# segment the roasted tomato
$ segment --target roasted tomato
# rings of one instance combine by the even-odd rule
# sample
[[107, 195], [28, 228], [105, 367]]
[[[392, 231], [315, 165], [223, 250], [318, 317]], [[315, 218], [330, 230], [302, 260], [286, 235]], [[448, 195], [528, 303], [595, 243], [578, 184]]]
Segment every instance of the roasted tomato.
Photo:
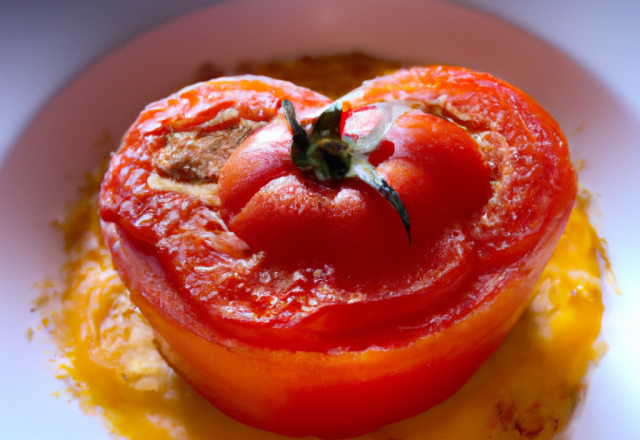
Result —
[[103, 182], [100, 198], [103, 235], [132, 298], [155, 329], [160, 349], [172, 366], [212, 404], [236, 419], [259, 428], [288, 435], [339, 438], [359, 435], [430, 408], [455, 392], [499, 344], [524, 309], [532, 289], [566, 223], [575, 196], [576, 180], [565, 139], [554, 120], [528, 96], [490, 75], [459, 68], [433, 67], [404, 70], [369, 82], [336, 101], [290, 83], [252, 76], [224, 78], [194, 85], [147, 107], [125, 136]]

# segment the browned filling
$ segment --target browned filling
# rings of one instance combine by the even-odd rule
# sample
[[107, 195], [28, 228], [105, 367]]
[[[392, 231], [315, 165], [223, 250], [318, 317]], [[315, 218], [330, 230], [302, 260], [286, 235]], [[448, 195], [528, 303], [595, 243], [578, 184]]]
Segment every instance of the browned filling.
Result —
[[158, 151], [154, 158], [154, 165], [167, 176], [181, 182], [194, 183], [217, 183], [220, 171], [228, 158], [233, 152], [261, 123], [242, 119], [238, 125], [214, 132], [192, 131], [170, 133], [166, 139], [166, 146]]

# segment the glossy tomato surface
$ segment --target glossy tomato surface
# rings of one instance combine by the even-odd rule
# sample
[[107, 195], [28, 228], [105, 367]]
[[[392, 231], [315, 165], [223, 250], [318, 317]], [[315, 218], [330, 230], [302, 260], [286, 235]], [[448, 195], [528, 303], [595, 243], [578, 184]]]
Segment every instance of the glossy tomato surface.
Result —
[[492, 76], [459, 68], [435, 67], [404, 70], [369, 82], [340, 99], [343, 107], [342, 136], [358, 140], [381, 118], [377, 103], [409, 102], [368, 160], [398, 194], [411, 221], [411, 244], [397, 213], [383, 196], [358, 178], [323, 181], [295, 166], [291, 158], [292, 131], [280, 108], [284, 99], [292, 103], [302, 126], [309, 131], [332, 101], [316, 93], [285, 82], [254, 76], [227, 78], [196, 84], [147, 107], [130, 129], [103, 182], [100, 202], [104, 237], [133, 300], [155, 328], [162, 352], [178, 372], [217, 407], [239, 420], [264, 429], [295, 436], [316, 435], [329, 439], [355, 436], [430, 408], [456, 391], [496, 347], [518, 317], [567, 220], [576, 193], [576, 177], [569, 161], [567, 142], [553, 119], [528, 96]]

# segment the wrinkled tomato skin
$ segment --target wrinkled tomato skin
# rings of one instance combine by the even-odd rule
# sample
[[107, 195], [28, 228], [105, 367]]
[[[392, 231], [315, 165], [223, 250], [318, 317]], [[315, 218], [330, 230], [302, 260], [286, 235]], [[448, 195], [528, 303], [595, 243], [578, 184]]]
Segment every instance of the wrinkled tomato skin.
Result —
[[[329, 287], [336, 289], [353, 284], [371, 298], [358, 302], [354, 296], [342, 303], [335, 299], [316, 308], [299, 309], [286, 320], [275, 313], [270, 321], [246, 320], [221, 312], [197, 294], [201, 280], [181, 273], [182, 265], [208, 263], [205, 245], [194, 241], [183, 245], [169, 234], [194, 224], [165, 214], [179, 205], [182, 216], [201, 219], [206, 206], [189, 198], [146, 189], [144, 185], [152, 167], [142, 154], [136, 154], [135, 145], [154, 150], [152, 134], [215, 117], [219, 99], [206, 105], [199, 101], [218, 92], [219, 84], [199, 86], [148, 108], [129, 132], [102, 185], [101, 206], [103, 236], [132, 299], [153, 326], [161, 352], [181, 376], [221, 411], [251, 426], [286, 435], [339, 439], [360, 435], [421, 412], [446, 399], [461, 387], [503, 339], [525, 308], [533, 288], [567, 222], [577, 187], [565, 139], [554, 121], [531, 98], [489, 75], [456, 68], [436, 67], [403, 71], [370, 82], [344, 98], [345, 107], [356, 109], [379, 101], [414, 100], [425, 104], [427, 114], [405, 114], [388, 133], [383, 159], [375, 165], [406, 202], [415, 225], [415, 242], [410, 248], [396, 213], [359, 183], [345, 183], [345, 188], [364, 202], [361, 206], [381, 213], [386, 236], [396, 241], [387, 250], [394, 258], [374, 272], [352, 267], [320, 249], [319, 254], [347, 277], [326, 278]], [[235, 236], [269, 256], [278, 242], [263, 241], [253, 228], [282, 235], [288, 228], [268, 225], [268, 210], [259, 215], [245, 207], [270, 203], [265, 186], [284, 178], [314, 197], [337, 194], [310, 181], [287, 160], [290, 131], [277, 113], [278, 99], [292, 99], [303, 120], [311, 121], [330, 101], [282, 83], [241, 79], [240, 93], [250, 105], [239, 108], [242, 115], [267, 122], [232, 154], [220, 175], [220, 213]], [[410, 278], [407, 267], [422, 268], [423, 263], [433, 269], [424, 269], [423, 288], [416, 291], [397, 281], [391, 295], [378, 294], [376, 277], [397, 273]], [[375, 223], [358, 211], [345, 228], [364, 223], [364, 239], [375, 232]], [[381, 257], [364, 246], [353, 252], [375, 267]], [[255, 146], [262, 136], [273, 140], [271, 154], [263, 157]], [[437, 259], [459, 242], [451, 267]], [[254, 88], [272, 105], [260, 113]], [[151, 210], [161, 220], [152, 226], [142, 221]], [[224, 105], [231, 105], [238, 85], [229, 80], [230, 96]], [[468, 170], [456, 180], [450, 173], [458, 167]], [[277, 258], [275, 266], [278, 270], [292, 263]], [[325, 235], [315, 246], [327, 247]], [[430, 142], [408, 142], [434, 136]], [[282, 195], [278, 185], [271, 194]], [[422, 257], [435, 249], [433, 257]]]

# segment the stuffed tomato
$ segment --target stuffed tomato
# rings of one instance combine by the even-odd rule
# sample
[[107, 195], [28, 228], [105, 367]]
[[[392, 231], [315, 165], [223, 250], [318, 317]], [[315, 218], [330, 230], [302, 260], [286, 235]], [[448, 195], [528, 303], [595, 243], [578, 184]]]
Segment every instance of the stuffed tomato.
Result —
[[454, 394], [497, 346], [525, 308], [532, 289], [565, 225], [576, 194], [576, 175], [570, 163], [567, 142], [554, 120], [527, 95], [489, 75], [459, 68], [435, 67], [404, 70], [369, 82], [336, 101], [290, 83], [252, 76], [225, 78], [197, 84], [147, 107], [127, 133], [112, 160], [99, 196], [104, 239], [133, 300], [154, 327], [161, 352], [178, 373], [220, 410], [249, 425], [286, 435], [343, 438], [359, 435], [425, 410]]

